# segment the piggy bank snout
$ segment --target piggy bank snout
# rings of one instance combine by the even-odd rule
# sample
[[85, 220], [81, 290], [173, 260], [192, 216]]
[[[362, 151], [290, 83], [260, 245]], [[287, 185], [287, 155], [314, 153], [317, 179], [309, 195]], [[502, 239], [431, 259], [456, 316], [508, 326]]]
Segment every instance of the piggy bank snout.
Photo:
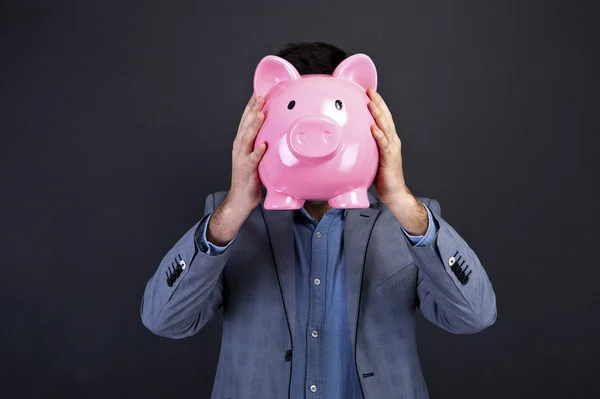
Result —
[[296, 121], [289, 135], [289, 146], [292, 153], [299, 157], [317, 160], [334, 156], [339, 148], [340, 142], [339, 125], [333, 120], [325, 116], [307, 116]]

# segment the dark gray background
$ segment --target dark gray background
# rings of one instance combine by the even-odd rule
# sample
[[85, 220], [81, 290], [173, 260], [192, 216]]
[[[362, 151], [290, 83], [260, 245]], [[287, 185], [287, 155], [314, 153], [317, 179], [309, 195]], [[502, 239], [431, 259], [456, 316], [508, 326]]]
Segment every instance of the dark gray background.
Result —
[[220, 316], [194, 337], [178, 341], [155, 337], [140, 324], [139, 307], [145, 284], [170, 246], [202, 216], [205, 195], [229, 187], [231, 143], [243, 108], [251, 93], [254, 67], [263, 55], [276, 52], [287, 41], [325, 40], [351, 52], [370, 54], [379, 69], [380, 91], [393, 112], [402, 141], [407, 182], [415, 194], [439, 199], [444, 215], [479, 255], [494, 285], [498, 299], [498, 321], [492, 328], [474, 336], [452, 336], [420, 319], [418, 331], [422, 363], [432, 398], [483, 398], [598, 397], [600, 333], [598, 288], [597, 174], [599, 94], [597, 16], [589, 2], [545, 1], [341, 1], [292, 3], [280, 1], [123, 1], [16, 2], [0, 6], [1, 269], [0, 392], [1, 397], [210, 397], [220, 342]]

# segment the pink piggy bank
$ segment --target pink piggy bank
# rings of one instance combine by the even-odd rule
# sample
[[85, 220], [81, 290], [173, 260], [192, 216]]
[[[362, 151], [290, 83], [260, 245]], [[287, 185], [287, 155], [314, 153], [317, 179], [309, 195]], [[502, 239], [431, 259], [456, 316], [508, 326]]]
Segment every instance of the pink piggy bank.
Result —
[[369, 128], [375, 123], [367, 106], [370, 100], [366, 93], [368, 88], [376, 89], [377, 75], [375, 65], [369, 57], [363, 54], [356, 54], [344, 60], [331, 75], [300, 75], [293, 65], [280, 57], [267, 56], [261, 60], [256, 69], [254, 79], [254, 93], [265, 98], [263, 110], [265, 119], [255, 141], [255, 146], [263, 142], [267, 142], [267, 149], [258, 167], [259, 176], [267, 191], [263, 207], [270, 210], [300, 209], [306, 200], [327, 200], [332, 208], [369, 208], [367, 189], [373, 182], [378, 166], [379, 157], [377, 145]]

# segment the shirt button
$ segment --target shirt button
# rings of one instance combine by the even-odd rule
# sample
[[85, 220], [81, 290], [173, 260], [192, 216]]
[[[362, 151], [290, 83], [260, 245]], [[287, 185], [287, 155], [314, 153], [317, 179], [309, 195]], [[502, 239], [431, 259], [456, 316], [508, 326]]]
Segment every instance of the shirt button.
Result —
[[453, 256], [449, 258], [448, 262], [449, 266], [452, 266], [455, 262], [455, 257]]
[[311, 393], [312, 392], [316, 392], [317, 390], [317, 386], [313, 384], [313, 385], [310, 386]]
[[316, 278], [314, 280], [314, 284], [317, 285], [321, 284], [320, 283], [320, 279]]
[[322, 234], [321, 232], [317, 232], [316, 235], [317, 238], [321, 238]]
[[313, 330], [311, 335], [315, 338], [318, 337], [319, 334], [318, 333], [316, 330]]

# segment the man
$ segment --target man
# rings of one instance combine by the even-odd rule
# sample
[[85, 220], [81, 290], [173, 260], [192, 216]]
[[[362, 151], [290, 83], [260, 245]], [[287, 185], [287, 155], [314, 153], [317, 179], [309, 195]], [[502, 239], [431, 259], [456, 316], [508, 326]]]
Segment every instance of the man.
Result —
[[[446, 330], [458, 334], [476, 333], [493, 324], [496, 318], [495, 293], [476, 255], [452, 227], [441, 216], [439, 203], [432, 199], [415, 197], [405, 184], [402, 166], [401, 145], [390, 111], [379, 94], [369, 89], [369, 108], [376, 122], [371, 128], [380, 152], [379, 168], [374, 183], [375, 193], [369, 192], [370, 209], [332, 210], [326, 201], [307, 201], [302, 209], [294, 211], [268, 211], [263, 208], [264, 194], [257, 171], [258, 164], [266, 150], [265, 142], [254, 148], [254, 141], [263, 121], [263, 98], [251, 98], [243, 114], [232, 150], [232, 179], [229, 191], [211, 194], [206, 198], [204, 217], [187, 232], [167, 254], [146, 287], [141, 309], [143, 324], [159, 336], [182, 338], [198, 333], [219, 308], [223, 308], [223, 336], [212, 398], [341, 398], [345, 399], [428, 398], [428, 393], [419, 364], [415, 336], [415, 309], [419, 309], [428, 320]], [[278, 55], [291, 63], [302, 74], [330, 74], [347, 55], [332, 45], [318, 42], [287, 45]]]

